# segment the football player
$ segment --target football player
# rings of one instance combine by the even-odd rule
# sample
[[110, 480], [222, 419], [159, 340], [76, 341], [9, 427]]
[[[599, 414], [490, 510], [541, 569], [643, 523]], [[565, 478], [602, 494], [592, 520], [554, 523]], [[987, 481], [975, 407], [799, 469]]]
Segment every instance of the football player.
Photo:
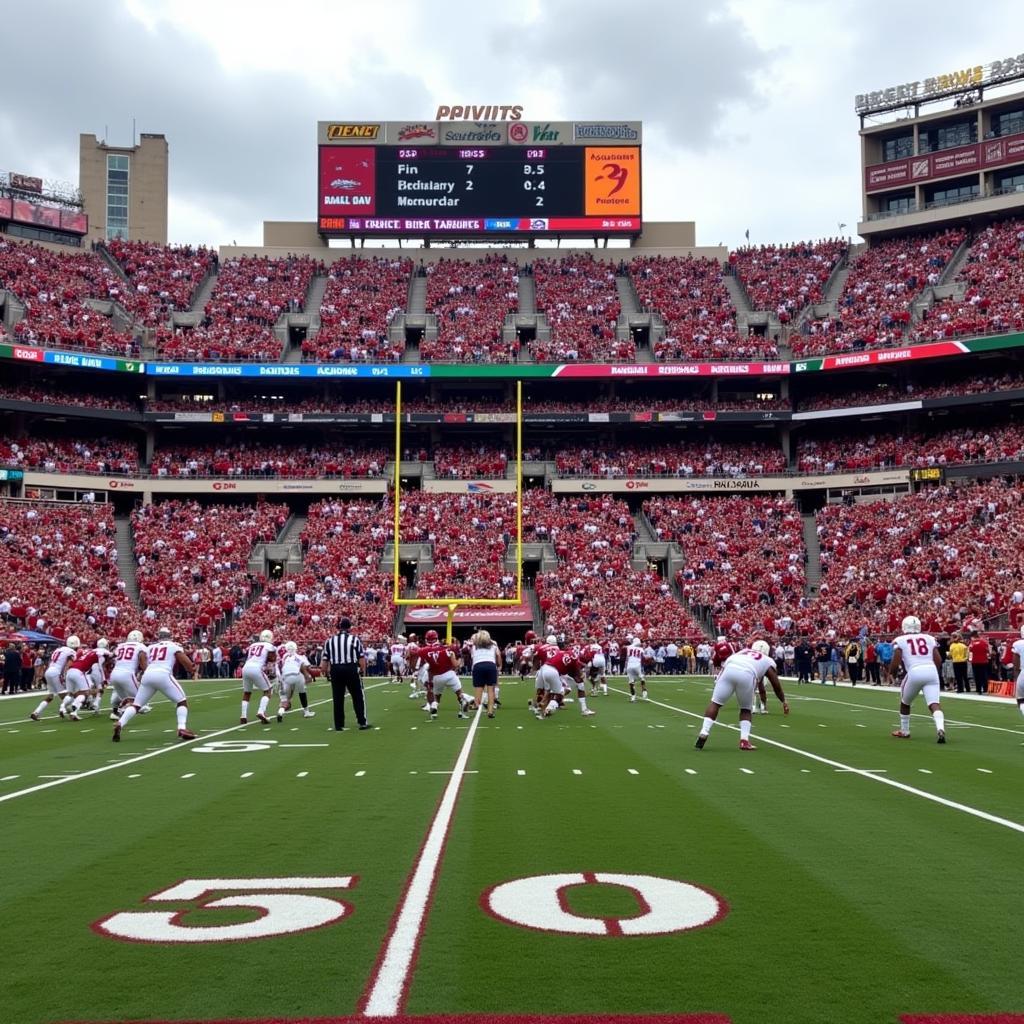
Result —
[[1015, 696], [1020, 713], [1024, 716], [1024, 625], [1020, 631], [1021, 638], [1015, 641], [1011, 648], [1012, 661], [1015, 684]]
[[308, 659], [305, 655], [298, 652], [297, 644], [293, 641], [289, 641], [283, 645], [284, 653], [280, 663], [281, 681], [276, 719], [278, 723], [282, 723], [284, 713], [290, 710], [292, 693], [297, 691], [303, 711], [303, 718], [315, 717], [315, 713], [308, 705], [307, 684], [313, 681]]
[[722, 707], [735, 693], [740, 709], [740, 750], [756, 750], [750, 740], [753, 696], [757, 681], [767, 677], [782, 705], [784, 714], [789, 714], [789, 706], [778, 677], [775, 662], [770, 656], [770, 646], [765, 640], [757, 640], [751, 646], [730, 655], [725, 661], [715, 683], [711, 700], [706, 710], [701, 729], [695, 744], [696, 749], [702, 750]]
[[246, 660], [242, 668], [243, 691], [241, 706], [240, 724], [246, 724], [250, 699], [254, 689], [259, 689], [261, 694], [257, 715], [258, 720], [264, 724], [268, 724], [269, 720], [266, 713], [268, 708], [272, 689], [272, 685], [268, 673], [268, 666], [276, 664], [276, 651], [273, 645], [273, 633], [269, 629], [261, 632], [258, 641], [248, 647]]
[[195, 734], [187, 729], [187, 699], [181, 686], [175, 678], [174, 670], [177, 665], [194, 678], [196, 674], [196, 668], [181, 646], [172, 640], [170, 629], [161, 626], [157, 634], [157, 642], [147, 649], [147, 666], [141, 678], [138, 691], [131, 704], [126, 707], [115, 725], [112, 738], [114, 742], [120, 742], [122, 730], [151, 698], [157, 692], [162, 692], [176, 705], [177, 737], [184, 740], [196, 739]]
[[65, 675], [67, 668], [74, 659], [76, 650], [66, 643], [54, 649], [51, 655], [49, 664], [45, 670], [44, 677], [48, 692], [30, 716], [33, 721], [41, 721], [42, 713], [55, 696], [60, 698], [61, 717], [64, 717], [64, 702], [67, 697], [67, 690]]
[[466, 718], [473, 705], [472, 700], [463, 692], [457, 670], [461, 665], [461, 658], [458, 649], [440, 643], [437, 631], [432, 629], [425, 633], [425, 645], [419, 649], [418, 656], [421, 662], [427, 666], [428, 679], [426, 688], [427, 692], [427, 707], [432, 720], [437, 717], [440, 697], [446, 687], [452, 688], [459, 703], [458, 718]]
[[902, 620], [902, 634], [894, 640], [891, 672], [895, 677], [903, 667], [906, 672], [900, 691], [900, 726], [890, 734], [899, 739], [910, 738], [911, 702], [922, 692], [933, 718], [938, 744], [945, 744], [944, 716], [939, 699], [941, 659], [937, 640], [929, 634], [922, 633], [920, 618], [910, 615]]
[[639, 682], [641, 687], [641, 699], [647, 699], [648, 695], [645, 676], [643, 670], [643, 650], [639, 638], [633, 636], [626, 647], [625, 655], [626, 661], [626, 675], [630, 692], [630, 702], [637, 702], [636, 683]]
[[[125, 707], [133, 701], [137, 694], [140, 674], [145, 671], [148, 663], [147, 650], [143, 642], [143, 634], [138, 630], [133, 630], [128, 635], [126, 642], [118, 645], [114, 654], [114, 665], [110, 675], [110, 679], [112, 694], [111, 719], [117, 721]], [[144, 712], [149, 709], [147, 705], [139, 710]]]

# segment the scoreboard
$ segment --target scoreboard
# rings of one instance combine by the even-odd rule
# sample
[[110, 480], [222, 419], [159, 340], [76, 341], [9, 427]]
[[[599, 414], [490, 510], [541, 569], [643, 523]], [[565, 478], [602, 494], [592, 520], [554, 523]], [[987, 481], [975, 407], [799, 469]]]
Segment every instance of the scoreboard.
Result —
[[323, 236], [450, 236], [637, 235], [641, 227], [641, 168], [639, 130], [633, 123], [598, 125], [590, 123], [543, 124], [455, 122], [435, 124], [386, 123], [348, 124], [321, 123], [318, 186], [318, 228]]

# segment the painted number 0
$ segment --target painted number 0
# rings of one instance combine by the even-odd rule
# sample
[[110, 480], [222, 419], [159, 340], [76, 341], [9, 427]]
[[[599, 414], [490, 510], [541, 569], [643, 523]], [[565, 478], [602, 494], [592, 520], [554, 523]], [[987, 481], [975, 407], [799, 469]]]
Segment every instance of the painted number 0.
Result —
[[[199, 943], [253, 940], [309, 930], [335, 923], [351, 912], [351, 907], [340, 900], [326, 896], [302, 894], [301, 890], [334, 890], [351, 888], [357, 880], [354, 876], [226, 879], [219, 878], [189, 879], [147, 897], [146, 902], [188, 902], [196, 905], [186, 910], [121, 911], [94, 923], [93, 930], [112, 938], [136, 942]], [[194, 909], [245, 908], [260, 911], [260, 916], [254, 920], [226, 925], [187, 925], [180, 922]], [[211, 899], [213, 893], [227, 891], [239, 894]]]

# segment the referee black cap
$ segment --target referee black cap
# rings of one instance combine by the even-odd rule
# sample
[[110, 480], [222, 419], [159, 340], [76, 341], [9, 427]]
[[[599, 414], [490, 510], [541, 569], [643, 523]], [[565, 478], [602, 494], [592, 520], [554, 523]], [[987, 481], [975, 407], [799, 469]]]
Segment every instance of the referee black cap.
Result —
[[338, 623], [338, 629], [341, 631], [349, 630], [352, 624], [350, 619], [347, 616], [339, 618]]

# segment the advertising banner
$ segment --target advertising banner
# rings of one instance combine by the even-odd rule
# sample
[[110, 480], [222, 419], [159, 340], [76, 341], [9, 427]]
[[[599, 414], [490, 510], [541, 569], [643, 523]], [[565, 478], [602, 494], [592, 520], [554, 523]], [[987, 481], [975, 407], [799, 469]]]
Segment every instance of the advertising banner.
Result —
[[38, 225], [50, 228], [59, 229], [60, 225], [60, 210], [56, 208], [41, 206], [27, 201], [15, 199], [12, 205], [12, 219], [19, 222]]
[[516, 481], [507, 479], [481, 480], [453, 480], [423, 479], [421, 486], [423, 491], [435, 493], [459, 493], [480, 494], [503, 493], [515, 493], [517, 489]]
[[[459, 607], [452, 618], [455, 624], [472, 624], [533, 622], [532, 610], [526, 603], [519, 605], [484, 607], [479, 606]], [[438, 607], [409, 607], [404, 615], [406, 628], [413, 624], [425, 625], [447, 623], [447, 609]]]
[[509, 143], [513, 145], [527, 146], [540, 145], [546, 146], [575, 144], [572, 122], [535, 122], [517, 121], [508, 123], [507, 131]]
[[32, 472], [25, 471], [25, 485], [60, 489], [162, 494], [302, 494], [370, 496], [387, 494], [387, 482], [381, 479], [367, 480], [313, 479], [306, 480], [286, 479], [191, 479], [148, 477], [122, 477]]
[[78, 368], [136, 373], [146, 373], [146, 367], [143, 362], [110, 357], [41, 349], [25, 346], [0, 344], [0, 358], [14, 359], [19, 361], [41, 363], [74, 367]]
[[375, 365], [371, 364], [265, 364], [243, 363], [153, 363], [147, 365], [147, 372], [154, 376], [230, 378], [248, 377], [261, 378], [355, 378], [360, 377], [395, 378], [426, 377], [430, 375], [431, 366], [404, 364]]
[[552, 493], [615, 493], [619, 494], [640, 493], [740, 493], [744, 492], [771, 493], [785, 492], [790, 494], [795, 491], [901, 485], [909, 483], [910, 473], [908, 469], [899, 469], [810, 476], [770, 476], [743, 478], [652, 478], [644, 477], [617, 479], [588, 478], [552, 479], [551, 484]]
[[376, 208], [376, 152], [373, 147], [321, 146], [319, 152], [319, 212], [321, 216], [358, 214], [363, 215], [374, 215]]
[[10, 187], [16, 190], [38, 194], [42, 194], [43, 188], [43, 182], [41, 178], [11, 172], [10, 177]]
[[584, 150], [585, 197], [584, 212], [588, 215], [606, 216], [611, 215], [641, 216], [640, 161], [640, 147], [589, 147]]
[[346, 207], [334, 207], [332, 213], [325, 215], [321, 202], [320, 231], [349, 231], [370, 234], [378, 233], [391, 234], [397, 233], [442, 235], [544, 233], [639, 232], [642, 226], [641, 218], [627, 216], [527, 218], [422, 217], [414, 218], [399, 217], [343, 216]]
[[61, 230], [83, 235], [88, 232], [88, 216], [84, 213], [62, 210], [60, 214], [60, 226]]
[[623, 377], [632, 378], [641, 377], [742, 376], [785, 375], [790, 372], [790, 364], [786, 362], [760, 363], [661, 363], [639, 364], [588, 364], [584, 363], [564, 364], [556, 366], [551, 376], [564, 378], [579, 377]]
[[0, 197], [0, 219], [11, 219], [12, 215], [12, 200], [8, 197]]

